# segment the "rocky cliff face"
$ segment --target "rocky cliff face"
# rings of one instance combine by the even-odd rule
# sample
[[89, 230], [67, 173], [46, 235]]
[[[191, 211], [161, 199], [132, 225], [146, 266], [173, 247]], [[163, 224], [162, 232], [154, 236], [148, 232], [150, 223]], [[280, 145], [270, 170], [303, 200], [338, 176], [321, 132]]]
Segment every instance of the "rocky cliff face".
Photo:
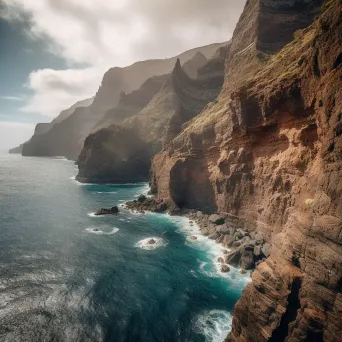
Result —
[[128, 94], [122, 92], [119, 102], [118, 106], [107, 111], [103, 118], [92, 128], [94, 132], [101, 128], [105, 128], [115, 124], [118, 125], [126, 119], [139, 113], [151, 100], [158, 92], [169, 76], [167, 73], [166, 75], [156, 76], [152, 77], [145, 81], [139, 89], [132, 92]]
[[[244, 222], [249, 230], [263, 234], [271, 244], [271, 255], [253, 272], [252, 283], [248, 285], [235, 308], [232, 331], [226, 341], [260, 342], [265, 341], [337, 341], [341, 340], [342, 314], [342, 182], [341, 154], [342, 144], [341, 86], [342, 80], [342, 3], [338, 0], [331, 0], [323, 5], [320, 16], [309, 28], [299, 31], [317, 15], [321, 2], [309, 1], [248, 1], [233, 38], [226, 64], [226, 81], [217, 103], [207, 107], [202, 113], [187, 124], [179, 135], [153, 158], [152, 187], [159, 199], [180, 207], [191, 208], [237, 216]], [[296, 30], [296, 39], [279, 51], [280, 47], [288, 43]]]
[[183, 70], [185, 71], [187, 75], [194, 79], [196, 79], [198, 75], [198, 70], [205, 65], [208, 61], [208, 60], [201, 52], [197, 52], [193, 57], [193, 58], [186, 62], [182, 65]]
[[[161, 150], [163, 144], [174, 138], [181, 130], [182, 125], [195, 116], [209, 103], [215, 100], [221, 89], [223, 82], [223, 64], [220, 70], [216, 70], [215, 75], [196, 80], [189, 77], [182, 68], [178, 59], [174, 69], [167, 78], [163, 85], [147, 105], [138, 114], [128, 117], [120, 125], [130, 131], [131, 136], [137, 141], [142, 141], [143, 153], [141, 152], [146, 165], [150, 166], [150, 162], [153, 155]], [[103, 145], [103, 154], [98, 146], [93, 147], [91, 142], [97, 139], [89, 140], [82, 151], [78, 161], [79, 169], [78, 180], [85, 182], [117, 182], [128, 181], [122, 179], [121, 166], [122, 162], [129, 166], [132, 161], [132, 169], [135, 168], [136, 156], [132, 159], [128, 158], [121, 159], [117, 157], [116, 149], [121, 150], [117, 136], [119, 129], [117, 125], [98, 132], [101, 136], [106, 132], [107, 141]], [[130, 181], [148, 180], [149, 174], [149, 167], [143, 173], [139, 170], [136, 178], [132, 177]], [[143, 93], [139, 91], [129, 95], [132, 101], [137, 101], [137, 95]], [[199, 59], [196, 54], [191, 64], [195, 64], [199, 67], [204, 64], [195, 62]], [[111, 155], [111, 162], [104, 162]], [[120, 124], [120, 119], [115, 123]], [[99, 159], [104, 160], [99, 164]]]
[[[185, 52], [178, 56], [166, 59], [141, 61], [124, 68], [112, 68], [106, 72], [98, 91], [95, 96], [92, 104], [86, 107], [81, 110], [79, 104], [76, 111], [73, 105], [73, 111], [68, 115], [60, 115], [64, 120], [47, 124], [39, 124], [35, 134], [30, 141], [25, 144], [23, 150], [23, 155], [28, 156], [64, 156], [70, 159], [76, 160], [84, 144], [85, 138], [93, 131], [94, 127], [103, 127], [103, 122], [99, 123], [107, 112], [114, 109], [121, 100], [122, 93], [129, 93], [140, 88], [145, 81], [153, 76], [162, 75], [170, 73], [175, 62], [178, 58], [184, 62], [192, 58], [195, 53], [200, 52], [205, 56], [209, 57], [213, 55], [218, 47], [225, 45], [218, 43], [190, 50]], [[131, 116], [134, 113], [129, 110]]]

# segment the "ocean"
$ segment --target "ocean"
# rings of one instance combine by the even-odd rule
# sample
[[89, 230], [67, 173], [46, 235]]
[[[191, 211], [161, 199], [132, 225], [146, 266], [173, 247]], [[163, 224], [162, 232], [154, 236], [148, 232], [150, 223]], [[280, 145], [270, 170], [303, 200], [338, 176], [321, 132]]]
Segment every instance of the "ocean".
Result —
[[[172, 217], [165, 214], [135, 214], [122, 208], [122, 204], [148, 191], [148, 184], [106, 185], [83, 185], [74, 180], [78, 169], [73, 162], [58, 158], [27, 158], [16, 155], [0, 155], [0, 341], [130, 341], [138, 342], [167, 341], [222, 342], [231, 328], [233, 308], [250, 278], [233, 269], [227, 274], [220, 273], [216, 258], [222, 255], [222, 247], [200, 235], [197, 227], [189, 225], [189, 219], [182, 217]], [[96, 217], [91, 213], [100, 208], [120, 205], [120, 215]], [[147, 248], [143, 241], [153, 237], [158, 243]], [[198, 240], [192, 241], [188, 238], [192, 235], [198, 235]]]

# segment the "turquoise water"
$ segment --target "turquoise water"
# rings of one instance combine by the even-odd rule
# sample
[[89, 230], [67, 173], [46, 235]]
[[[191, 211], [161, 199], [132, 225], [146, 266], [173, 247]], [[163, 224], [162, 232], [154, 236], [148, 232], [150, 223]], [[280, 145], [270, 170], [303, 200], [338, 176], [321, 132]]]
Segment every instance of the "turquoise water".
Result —
[[[77, 171], [74, 163], [60, 159], [24, 158], [20, 156], [2, 155], [0, 162], [0, 341], [7, 341], [185, 341], [223, 341], [230, 328], [232, 310], [249, 278], [243, 277], [235, 270], [224, 276], [218, 272], [217, 266], [213, 261], [220, 253], [221, 247], [201, 236], [198, 241], [192, 242], [188, 239], [190, 235], [197, 234], [196, 227], [191, 227], [186, 219], [154, 214], [134, 214], [124, 210], [117, 216], [94, 217], [90, 214], [101, 207], [110, 207], [135, 197], [148, 190], [147, 184], [123, 185], [81, 185], [73, 179]], [[141, 249], [140, 241], [152, 237], [159, 238], [160, 244], [155, 250]]]

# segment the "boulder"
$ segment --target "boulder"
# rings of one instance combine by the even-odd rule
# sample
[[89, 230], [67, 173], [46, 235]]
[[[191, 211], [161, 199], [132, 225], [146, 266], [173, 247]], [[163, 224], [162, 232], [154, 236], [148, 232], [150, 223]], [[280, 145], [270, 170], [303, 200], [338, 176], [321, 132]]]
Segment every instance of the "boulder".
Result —
[[221, 271], [222, 273], [226, 273], [230, 271], [230, 269], [228, 265], [224, 264], [222, 264], [221, 267]]
[[149, 239], [151, 240], [148, 240], [147, 244], [152, 245], [156, 243], [157, 242], [153, 239]]
[[220, 258], [217, 258], [217, 262], [223, 264], [224, 264], [224, 259], [222, 257], [218, 257]]
[[241, 231], [242, 230], [239, 230], [235, 232], [234, 237], [236, 241], [242, 239], [244, 236]]
[[219, 232], [218, 234], [215, 230], [215, 232], [210, 233], [208, 237], [210, 238], [208, 239], [216, 240], [218, 238], [219, 234]]
[[259, 246], [255, 246], [254, 249], [254, 251], [253, 252], [255, 256], [259, 257], [261, 254], [261, 246], [257, 245]]
[[232, 245], [234, 245], [232, 246], [236, 248], [241, 246], [241, 242], [239, 241], [234, 241]]
[[222, 242], [224, 245], [229, 247], [232, 246], [233, 242], [234, 242], [234, 238], [233, 237], [229, 235], [225, 235]]
[[138, 202], [141, 203], [143, 202], [147, 199], [145, 195], [141, 194], [138, 198]]
[[253, 252], [251, 251], [244, 251], [241, 255], [240, 262], [241, 268], [243, 268], [247, 270], [253, 269], [254, 267], [254, 259]]
[[271, 245], [269, 243], [265, 243], [262, 247], [261, 249], [263, 254], [266, 256], [264, 257], [269, 257], [271, 253]]
[[239, 250], [238, 250], [226, 255], [225, 260], [226, 263], [229, 264], [233, 265], [237, 267], [238, 266], [240, 262], [241, 254]]
[[224, 223], [224, 219], [220, 216], [218, 214], [214, 214], [210, 216], [209, 219], [210, 222], [217, 225], [223, 225]]
[[119, 213], [119, 208], [116, 206], [115, 206], [111, 208], [111, 212], [112, 214], [116, 214]]
[[118, 214], [119, 212], [119, 210], [117, 206], [112, 207], [111, 209], [103, 208], [100, 209], [95, 212], [94, 215], [98, 216], [105, 215], [109, 215]]
[[196, 236], [192, 236], [191, 235], [190, 240], [194, 241], [198, 239]]
[[197, 211], [196, 216], [198, 219], [202, 219], [203, 217], [203, 213], [201, 211]]
[[216, 243], [220, 244], [221, 243], [222, 243], [225, 236], [221, 234], [220, 233], [217, 239], [216, 238]]
[[228, 224], [225, 224], [221, 225], [216, 229], [220, 232], [224, 234], [229, 234], [231, 233], [231, 229], [226, 225]]

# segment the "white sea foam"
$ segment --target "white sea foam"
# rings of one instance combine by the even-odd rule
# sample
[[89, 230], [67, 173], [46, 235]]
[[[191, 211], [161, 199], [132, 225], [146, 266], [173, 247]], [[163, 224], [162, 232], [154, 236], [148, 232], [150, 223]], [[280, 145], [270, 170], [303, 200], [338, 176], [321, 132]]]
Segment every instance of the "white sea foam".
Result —
[[232, 323], [232, 316], [229, 312], [221, 310], [213, 310], [202, 313], [203, 314], [196, 317], [193, 324], [193, 331], [197, 334], [204, 336], [206, 342], [222, 342], [226, 338], [228, 334], [231, 329]]
[[91, 227], [86, 229], [86, 231], [89, 233], [99, 235], [112, 235], [118, 232], [119, 230], [119, 228], [113, 228], [111, 231], [107, 232], [104, 231], [97, 227]]
[[96, 193], [101, 194], [115, 194], [118, 192], [116, 191], [99, 191]]
[[[185, 217], [170, 216], [170, 219], [176, 223], [180, 227], [180, 231], [186, 236], [186, 245], [206, 253], [212, 261], [209, 263], [199, 259], [199, 272], [213, 278], [226, 278], [229, 282], [229, 288], [233, 290], [238, 290], [245, 287], [251, 280], [250, 271], [243, 275], [241, 274], [239, 269], [229, 265], [230, 271], [226, 273], [221, 272], [221, 264], [217, 262], [217, 258], [223, 256], [222, 250], [223, 250], [222, 245], [215, 242], [207, 237], [203, 236], [200, 232], [199, 226], [195, 223], [190, 223], [189, 219]], [[196, 240], [191, 240], [192, 235], [196, 237]]]
[[98, 184], [92, 183], [82, 183], [77, 180], [76, 181], [76, 176], [69, 177], [70, 181], [71, 180], [79, 186], [89, 186], [96, 185]]
[[97, 218], [99, 218], [105, 215], [98, 215], [94, 214], [97, 212], [93, 212], [86, 214], [90, 217]]
[[[161, 247], [165, 247], [166, 245], [165, 241], [161, 238], [155, 237], [150, 237], [145, 239], [144, 239], [136, 243], [135, 246], [136, 247], [147, 250], [153, 250]], [[155, 242], [154, 244], [149, 244], [149, 242], [152, 238]]]

